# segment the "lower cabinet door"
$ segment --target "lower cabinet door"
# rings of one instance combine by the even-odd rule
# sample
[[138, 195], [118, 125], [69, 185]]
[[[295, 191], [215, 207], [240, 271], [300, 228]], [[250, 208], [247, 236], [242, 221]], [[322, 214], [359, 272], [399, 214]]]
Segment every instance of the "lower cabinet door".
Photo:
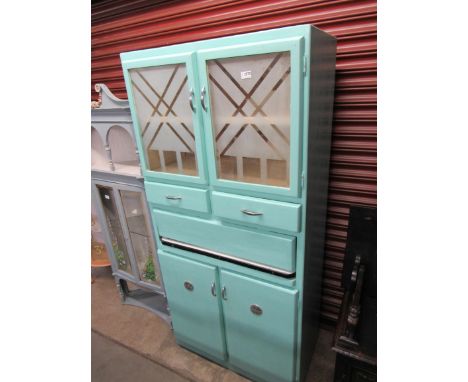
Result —
[[216, 291], [213, 284], [216, 280], [216, 267], [199, 263], [159, 251], [160, 262], [174, 330], [175, 337], [180, 344], [189, 346], [207, 355], [221, 360], [225, 360], [225, 347], [223, 337], [221, 314]]
[[272, 382], [277, 381], [293, 381], [295, 376], [295, 354], [297, 291], [290, 290], [233, 273], [221, 269], [221, 281], [223, 306], [227, 347], [229, 363], [255, 379]]

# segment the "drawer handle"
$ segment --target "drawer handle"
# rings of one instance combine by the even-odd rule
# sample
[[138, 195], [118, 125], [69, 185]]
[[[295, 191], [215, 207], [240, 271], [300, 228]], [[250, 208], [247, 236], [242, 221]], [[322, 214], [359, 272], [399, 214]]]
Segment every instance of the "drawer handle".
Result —
[[171, 200], [181, 200], [182, 198], [183, 197], [179, 196], [166, 195], [166, 199]]
[[221, 291], [221, 295], [223, 299], [223, 300], [227, 300], [226, 292], [226, 288], [224, 285]]
[[190, 290], [188, 291], [193, 291], [194, 288], [192, 283], [188, 281], [185, 281], [184, 284], [185, 289]]
[[241, 209], [241, 212], [246, 215], [253, 216], [259, 216], [264, 214], [260, 212], [257, 212], [245, 209]]
[[212, 296], [216, 297], [216, 293], [215, 286], [216, 288], [215, 282], [212, 282], [211, 287], [211, 292]]
[[251, 312], [256, 315], [261, 315], [263, 312], [262, 308], [258, 305], [256, 304], [252, 304], [250, 307]]

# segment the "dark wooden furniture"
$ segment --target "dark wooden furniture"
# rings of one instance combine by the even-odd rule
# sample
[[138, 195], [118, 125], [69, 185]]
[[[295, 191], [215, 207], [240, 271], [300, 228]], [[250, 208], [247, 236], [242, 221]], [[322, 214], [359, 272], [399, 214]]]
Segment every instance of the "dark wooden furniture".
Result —
[[337, 352], [334, 382], [346, 382], [377, 381], [377, 303], [376, 240], [377, 214], [376, 208], [353, 206], [350, 210], [350, 217], [342, 283], [345, 293], [336, 332], [333, 350]]

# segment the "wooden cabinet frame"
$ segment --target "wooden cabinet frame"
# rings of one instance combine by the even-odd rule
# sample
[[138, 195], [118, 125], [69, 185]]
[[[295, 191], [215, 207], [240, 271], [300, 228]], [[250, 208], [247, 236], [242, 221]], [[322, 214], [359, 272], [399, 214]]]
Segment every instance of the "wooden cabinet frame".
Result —
[[[102, 166], [92, 168], [91, 175], [91, 194], [99, 220], [116, 284], [121, 296], [122, 302], [146, 308], [152, 311], [170, 323], [165, 296], [164, 286], [157, 256], [157, 247], [154, 235], [154, 230], [146, 199], [143, 179], [140, 172], [138, 152], [134, 143], [132, 122], [128, 105], [128, 101], [116, 98], [104, 84], [97, 84], [96, 89], [99, 93], [99, 101], [92, 103], [92, 133], [94, 137], [101, 140], [102, 146], [106, 150], [101, 154], [105, 155], [104, 161], [99, 162]], [[148, 244], [152, 253], [152, 260], [158, 280], [158, 285], [141, 279], [132, 241], [120, 192], [134, 192], [140, 194], [139, 203], [147, 232]], [[111, 236], [102, 202], [99, 193], [99, 187], [107, 188], [111, 193], [123, 239], [122, 244], [130, 264], [129, 271], [125, 271], [119, 268], [116, 254], [113, 248]], [[112, 130], [117, 128], [123, 130], [125, 139], [113, 148], [109, 138]], [[130, 164], [116, 163], [121, 150], [126, 156], [131, 158]], [[131, 283], [142, 290], [132, 291], [127, 282]], [[140, 301], [150, 301], [149, 305]]]

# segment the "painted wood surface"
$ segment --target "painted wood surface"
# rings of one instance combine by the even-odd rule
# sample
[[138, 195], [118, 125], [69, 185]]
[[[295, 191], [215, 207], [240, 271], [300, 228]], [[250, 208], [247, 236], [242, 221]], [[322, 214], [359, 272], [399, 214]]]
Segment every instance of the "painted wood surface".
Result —
[[298, 204], [288, 203], [272, 200], [249, 197], [227, 193], [213, 192], [211, 198], [214, 215], [224, 218], [238, 221], [242, 223], [267, 227], [274, 230], [276, 229], [294, 232], [298, 232], [300, 228], [300, 216], [301, 206]]
[[217, 297], [212, 295], [211, 286], [216, 280], [216, 268], [212, 266], [170, 255], [160, 251], [159, 256], [164, 275], [165, 284], [176, 338], [220, 360], [225, 360], [225, 349], [221, 317]]
[[225, 320], [226, 339], [228, 344], [229, 362], [234, 366], [247, 371], [257, 380], [273, 382], [284, 382], [294, 380], [295, 366], [295, 357], [297, 297], [297, 291], [278, 287], [227, 271], [221, 271], [220, 278], [221, 288], [225, 288], [225, 296], [222, 301]]
[[210, 211], [208, 191], [199, 189], [174, 185], [150, 182], [145, 182], [146, 195], [149, 203], [166, 207], [168, 207], [176, 211], [181, 211], [188, 210], [206, 213]]
[[[335, 40], [309, 24], [121, 54], [133, 120], [137, 121], [138, 114], [134, 102], [129, 71], [135, 68], [169, 64], [182, 60], [190, 72], [188, 76], [193, 93], [187, 95], [186, 107], [192, 109], [197, 136], [197, 157], [205, 177], [144, 171], [145, 180], [159, 195], [150, 200], [159, 249], [179, 254], [181, 260], [191, 261], [193, 273], [197, 273], [197, 263], [211, 268], [202, 278], [220, 278], [225, 282], [224, 299], [220, 296], [222, 288], [217, 281], [215, 290], [224, 323], [222, 338], [226, 341], [228, 358], [221, 359], [218, 352], [199, 344], [198, 333], [188, 329], [192, 323], [182, 321], [183, 329], [175, 331], [178, 342], [255, 380], [268, 381], [299, 381], [305, 378], [310, 361], [307, 349], [313, 349], [318, 322], [325, 224], [333, 92]], [[213, 97], [209, 87], [209, 67], [213, 62], [227, 58], [247, 57], [285, 51], [290, 58], [290, 95], [284, 99], [289, 103], [290, 142], [288, 164], [288, 186], [264, 183], [269, 175], [268, 160], [281, 160], [287, 150], [255, 153], [254, 146], [263, 147], [248, 140], [245, 146], [246, 157], [237, 139], [243, 133], [242, 126], [232, 138], [232, 151], [227, 145], [223, 150], [234, 158], [236, 177], [220, 179], [220, 167], [217, 140], [222, 129], [212, 127], [213, 120], [223, 123], [248, 123], [255, 128], [260, 119], [255, 113], [262, 108], [261, 103], [248, 101], [255, 89], [243, 90], [240, 100], [230, 102], [237, 108], [231, 116], [214, 116]], [[248, 270], [252, 263], [288, 272], [292, 289], [282, 287], [261, 277], [262, 281], [243, 271], [239, 261], [244, 261]], [[249, 304], [266, 308], [282, 320], [271, 319], [256, 329], [254, 318], [242, 315], [243, 305], [253, 298], [261, 302]], [[189, 202], [184, 209], [177, 205], [183, 198], [170, 202], [161, 199], [163, 190], [184, 191]], [[245, 180], [245, 164], [255, 158], [260, 162], [260, 174], [254, 182]], [[279, 118], [273, 122], [277, 129], [284, 132], [284, 121]], [[229, 290], [241, 290], [229, 306]], [[274, 89], [282, 83], [277, 75], [270, 79]], [[278, 142], [266, 134], [262, 139], [273, 146]], [[239, 260], [235, 263], [215, 254], [226, 254]], [[183, 299], [182, 291], [175, 289], [173, 300]], [[248, 102], [255, 110], [249, 114], [243, 107]], [[206, 195], [207, 210], [201, 202], [201, 194]], [[305, 211], [314, 211], [314, 220], [307, 217]], [[135, 131], [138, 136], [142, 127], [135, 122]], [[162, 237], [172, 239], [173, 243], [160, 241]], [[306, 232], [309, 237], [310, 248], [306, 248]], [[188, 245], [176, 248], [174, 241]], [[140, 149], [140, 154], [144, 163], [146, 153]], [[254, 352], [241, 353], [246, 346]], [[272, 68], [263, 72], [266, 79]], [[324, 57], [310, 57], [324, 52]], [[269, 336], [261, 334], [263, 329], [269, 332]], [[243, 122], [235, 121], [238, 113]]]
[[296, 238], [285, 235], [269, 234], [235, 227], [225, 226], [214, 220], [209, 220], [181, 215], [160, 210], [153, 209], [153, 214], [160, 236], [179, 241], [226, 254], [241, 260], [245, 260], [291, 272], [295, 271]]

